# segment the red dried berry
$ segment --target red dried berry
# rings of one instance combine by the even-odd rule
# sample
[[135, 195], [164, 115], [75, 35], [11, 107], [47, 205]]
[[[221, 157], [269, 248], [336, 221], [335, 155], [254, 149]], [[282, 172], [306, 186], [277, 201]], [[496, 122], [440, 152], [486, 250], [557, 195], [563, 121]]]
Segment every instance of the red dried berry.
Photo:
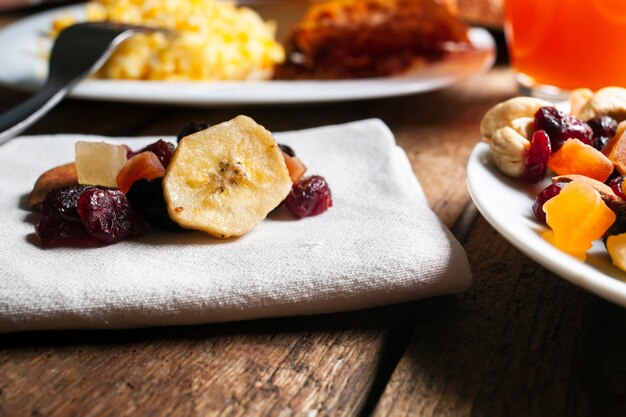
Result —
[[565, 182], [558, 182], [548, 186], [538, 194], [532, 206], [532, 210], [536, 218], [540, 221], [545, 224], [546, 222], [546, 215], [543, 209], [543, 205], [549, 200], [559, 194], [561, 190], [567, 183]]
[[609, 185], [615, 194], [625, 200], [626, 200], [626, 195], [623, 190], [622, 186], [624, 181], [625, 176], [617, 176], [611, 180], [610, 181], [608, 185]]
[[142, 152], [148, 151], [154, 153], [158, 158], [164, 168], [167, 168], [174, 152], [176, 148], [175, 145], [160, 138], [159, 140], [149, 145], [134, 153], [131, 157], [138, 154]]
[[44, 216], [35, 227], [35, 231], [42, 244], [48, 244], [62, 238], [69, 238], [86, 235], [85, 227], [79, 222], [71, 221], [59, 216]]
[[79, 196], [86, 190], [94, 188], [93, 186], [87, 185], [75, 185], [52, 190], [46, 194], [45, 198], [38, 206], [41, 213], [45, 216], [54, 216], [63, 218], [70, 221], [80, 222], [80, 218], [76, 209]]
[[587, 123], [593, 131], [593, 140], [592, 145], [598, 150], [602, 151], [603, 148], [616, 133], [618, 124], [616, 120], [607, 115], [603, 115], [587, 121]]
[[210, 125], [209, 123], [198, 121], [189, 121], [177, 135], [177, 143], [186, 136], [190, 135], [197, 132], [208, 128]]
[[544, 130], [550, 138], [553, 153], [556, 152], [566, 140], [574, 138], [579, 140], [585, 144], [591, 145], [593, 140], [593, 130], [584, 122], [559, 110], [552, 106], [543, 106], [535, 113], [534, 124], [534, 130]]
[[140, 217], [133, 211], [125, 196], [121, 191], [114, 189], [95, 189], [84, 191], [80, 196], [78, 200], [77, 210], [87, 233], [97, 239], [104, 242], [111, 243], [117, 242], [140, 233], [142, 226]]
[[282, 144], [279, 143], [278, 145], [282, 152], [283, 152], [289, 156], [291, 157], [295, 157], [296, 155], [295, 151], [290, 146]]
[[548, 162], [551, 155], [551, 143], [549, 138], [545, 131], [539, 130], [534, 132], [531, 139], [531, 143], [525, 166], [524, 178], [528, 181], [537, 183], [544, 178], [546, 171]]
[[285, 201], [286, 206], [295, 217], [302, 218], [312, 216], [325, 212], [328, 208], [332, 206], [332, 197], [329, 186], [324, 178], [320, 176], [314, 175], [303, 179], [293, 186]]
[[179, 232], [187, 230], [181, 227], [170, 218], [167, 209], [166, 203], [163, 194], [162, 183], [163, 177], [151, 180], [141, 179], [133, 183], [126, 196], [131, 205], [143, 218], [147, 223], [156, 228], [161, 230]]

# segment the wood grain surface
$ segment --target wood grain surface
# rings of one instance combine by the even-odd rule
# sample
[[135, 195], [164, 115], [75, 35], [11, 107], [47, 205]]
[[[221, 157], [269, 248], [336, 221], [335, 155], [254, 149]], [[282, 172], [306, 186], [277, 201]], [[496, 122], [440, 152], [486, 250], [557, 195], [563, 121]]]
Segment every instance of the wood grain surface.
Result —
[[[626, 415], [625, 311], [570, 285], [528, 259], [502, 239], [473, 209], [465, 185], [465, 161], [478, 140], [478, 121], [489, 107], [516, 94], [513, 73], [503, 64], [486, 74], [437, 92], [389, 99], [329, 104], [259, 107], [201, 108], [75, 100], [66, 100], [26, 133], [76, 133], [118, 136], [173, 135], [189, 120], [205, 120], [213, 124], [244, 113], [276, 132], [378, 117], [388, 124], [405, 150], [435, 212], [464, 241], [473, 269], [475, 284], [468, 293], [361, 311], [335, 314], [210, 325], [115, 331], [76, 331], [0, 334], [0, 416], [369, 416], [435, 416]], [[7, 110], [28, 96], [0, 87], [0, 111]], [[0, 16], [0, 26], [20, 16]]]

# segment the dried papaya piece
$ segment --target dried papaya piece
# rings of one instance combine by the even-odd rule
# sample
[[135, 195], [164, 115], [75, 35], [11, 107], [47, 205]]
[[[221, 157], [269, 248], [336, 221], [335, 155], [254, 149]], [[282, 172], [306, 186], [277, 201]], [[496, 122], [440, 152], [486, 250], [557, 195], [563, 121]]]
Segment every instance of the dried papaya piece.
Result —
[[626, 272], [626, 233], [621, 233], [621, 234], [609, 236], [606, 242], [606, 247], [609, 254], [614, 265], [620, 269]]
[[583, 143], [577, 139], [569, 139], [564, 142], [560, 149], [553, 154], [548, 163], [548, 167], [558, 175], [565, 175], [574, 174], [586, 176], [602, 182], [606, 181], [613, 171], [614, 167], [613, 162], [603, 154], [591, 146]]
[[584, 257], [584, 253], [592, 247], [592, 242], [602, 237], [608, 229], [616, 220], [616, 215], [604, 202], [599, 192], [584, 182], [575, 180], [566, 185], [558, 195], [549, 200], [544, 204], [543, 209], [546, 214], [546, 221], [552, 230], [542, 235], [545, 239], [550, 241], [558, 248], [580, 258]]

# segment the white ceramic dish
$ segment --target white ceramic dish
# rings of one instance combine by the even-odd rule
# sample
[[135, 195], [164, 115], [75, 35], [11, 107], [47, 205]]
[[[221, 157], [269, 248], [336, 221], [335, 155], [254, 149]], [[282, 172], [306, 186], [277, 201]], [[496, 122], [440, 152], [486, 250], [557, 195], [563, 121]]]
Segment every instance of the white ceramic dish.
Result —
[[[271, 104], [325, 102], [390, 97], [425, 92], [442, 88], [466, 78], [483, 72], [490, 68], [495, 58], [495, 42], [485, 29], [472, 28], [469, 35], [476, 50], [455, 53], [445, 60], [422, 68], [409, 76], [373, 79], [337, 81], [272, 81], [250, 82], [171, 82], [103, 80], [89, 79], [80, 83], [70, 95], [77, 98], [123, 101], [197, 105]], [[44, 56], [50, 47], [50, 42], [45, 33], [50, 30], [52, 20], [69, 12], [80, 18], [84, 10], [81, 4], [42, 12], [17, 22], [0, 32], [0, 50], [2, 54], [2, 64], [0, 68], [0, 83], [27, 91], [34, 91], [43, 84], [47, 71], [47, 62]]]
[[550, 183], [549, 178], [538, 184], [527, 184], [507, 177], [499, 172], [489, 154], [489, 146], [485, 143], [479, 143], [474, 149], [469, 159], [467, 169], [467, 181], [470, 194], [474, 202], [485, 219], [508, 241], [531, 258], [568, 281], [614, 303], [626, 307], [626, 273], [614, 266], [602, 243], [597, 241], [588, 253], [585, 263], [561, 251], [543, 239], [540, 235], [548, 229], [535, 220], [531, 208], [535, 195]]

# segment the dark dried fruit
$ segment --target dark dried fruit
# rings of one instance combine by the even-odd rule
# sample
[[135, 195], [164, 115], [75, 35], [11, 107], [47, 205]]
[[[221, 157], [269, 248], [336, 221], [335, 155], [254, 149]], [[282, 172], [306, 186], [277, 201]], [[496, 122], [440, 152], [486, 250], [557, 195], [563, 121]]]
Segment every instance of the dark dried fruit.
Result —
[[315, 175], [316, 176], [306, 177], [295, 184], [285, 200], [285, 204], [294, 216], [301, 218], [312, 216], [322, 213], [332, 206], [332, 198], [329, 186], [323, 177]]
[[158, 229], [177, 232], [186, 230], [181, 227], [169, 217], [165, 200], [163, 194], [162, 183], [163, 177], [150, 180], [142, 179], [135, 181], [126, 195], [127, 198], [132, 207], [139, 213], [148, 224]]
[[159, 139], [159, 140], [143, 148], [137, 152], [133, 154], [133, 156], [146, 151], [150, 151], [156, 155], [164, 168], [167, 168], [171, 159], [172, 155], [176, 148], [175, 144], [162, 140], [164, 139]]
[[295, 151], [290, 146], [282, 144], [279, 143], [278, 145], [282, 152], [283, 152], [289, 156], [291, 157], [295, 157], [296, 155]]
[[534, 130], [544, 130], [550, 138], [553, 153], [556, 152], [566, 140], [574, 138], [579, 140], [585, 144], [592, 145], [593, 135], [593, 131], [586, 123], [551, 106], [543, 106], [536, 112], [534, 122]]
[[192, 121], [188, 122], [178, 134], [177, 137], [177, 142], [181, 142], [179, 141], [186, 136], [187, 136], [202, 130], [206, 129], [211, 126], [209, 123], [198, 121]]
[[548, 186], [538, 194], [532, 206], [532, 210], [536, 218], [540, 221], [545, 224], [546, 222], [546, 215], [543, 209], [543, 205], [549, 200], [559, 194], [561, 190], [568, 182], [558, 182]]
[[608, 142], [616, 133], [618, 124], [617, 121], [609, 116], [605, 115], [606, 116], [600, 116], [586, 122], [591, 128], [593, 132], [593, 137], [592, 146], [601, 151]]
[[44, 216], [35, 227], [36, 234], [43, 244], [48, 244], [62, 238], [70, 238], [85, 235], [86, 233], [85, 229], [81, 222], [71, 221], [59, 216]]
[[121, 191], [113, 189], [101, 189], [95, 188], [93, 189], [84, 191], [80, 196], [78, 200], [77, 210], [87, 233], [97, 239], [109, 243], [114, 243], [135, 235], [139, 234], [141, 230], [141, 220], [137, 214], [133, 211], [125, 196]]
[[622, 186], [623, 188], [624, 177], [620, 175], [621, 176], [616, 176], [612, 179], [610, 180], [608, 184], [616, 195], [625, 200], [626, 200], [626, 195], [624, 192]]
[[551, 143], [549, 138], [545, 131], [539, 130], [534, 132], [531, 139], [531, 143], [525, 166], [524, 178], [528, 181], [537, 183], [544, 178], [551, 153]]
[[62, 218], [70, 221], [79, 222], [80, 218], [76, 209], [79, 197], [84, 191], [95, 188], [93, 186], [87, 185], [76, 185], [56, 189], [47, 193], [43, 201], [38, 206], [39, 209], [44, 216], [53, 216]]

